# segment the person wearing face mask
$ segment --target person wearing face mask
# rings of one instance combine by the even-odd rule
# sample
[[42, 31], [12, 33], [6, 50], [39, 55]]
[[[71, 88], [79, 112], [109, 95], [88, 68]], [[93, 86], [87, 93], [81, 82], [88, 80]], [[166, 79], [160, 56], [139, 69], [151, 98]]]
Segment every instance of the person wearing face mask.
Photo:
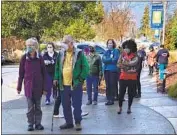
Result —
[[[164, 45], [160, 45], [160, 48], [158, 52], [157, 53], [156, 62], [158, 63], [159, 67], [159, 78], [162, 82], [165, 78], [165, 74], [164, 73], [167, 67], [168, 63], [168, 59], [170, 55], [168, 50], [164, 48]], [[160, 89], [158, 89], [158, 91], [165, 92], [166, 91], [165, 88], [165, 83], [163, 83], [163, 87]]]
[[54, 51], [55, 47], [53, 43], [51, 42], [50, 41], [47, 45], [47, 51], [44, 55], [43, 57], [46, 68], [47, 74], [47, 93], [45, 102], [47, 106], [48, 105], [49, 105], [51, 101], [50, 99], [53, 86], [53, 81], [55, 69], [55, 64], [57, 56], [58, 55], [57, 52]]
[[[73, 114], [74, 112], [74, 116], [76, 127], [76, 131], [78, 131], [82, 129], [81, 125], [82, 115], [81, 117], [82, 109], [81, 110], [82, 102], [82, 96], [83, 92], [82, 87], [85, 80], [88, 75], [89, 71], [89, 66], [86, 58], [82, 50], [78, 49], [74, 47], [74, 41], [72, 37], [73, 36], [67, 35], [63, 37], [63, 44], [67, 46], [65, 50], [59, 52], [59, 54], [57, 58], [55, 68], [54, 85], [57, 86], [57, 84], [61, 93], [61, 99], [63, 108], [63, 112], [66, 123], [60, 126], [60, 129], [69, 129], [74, 127], [73, 122], [71, 103], [72, 103], [74, 109]], [[72, 102], [71, 101], [72, 98]]]
[[28, 123], [28, 131], [33, 131], [34, 129], [34, 124], [36, 130], [43, 130], [44, 128], [41, 124], [42, 116], [41, 103], [42, 93], [46, 94], [46, 71], [43, 58], [39, 55], [38, 51], [39, 45], [36, 39], [35, 38], [31, 38], [27, 40], [26, 41], [26, 45], [27, 49], [26, 54], [23, 55], [20, 61], [19, 72], [19, 76], [18, 80], [17, 89], [18, 94], [20, 94], [22, 87], [22, 83], [24, 79], [24, 85], [25, 95], [27, 99], [28, 109], [27, 115]]
[[118, 50], [116, 48], [116, 44], [114, 40], [113, 39], [109, 39], [107, 42], [107, 45], [108, 49], [103, 56], [102, 60], [104, 64], [104, 74], [106, 85], [106, 91], [107, 103], [106, 101], [105, 105], [112, 105], [114, 104], [114, 100], [116, 92], [117, 89], [118, 91], [118, 71], [117, 62], [120, 54]]
[[137, 50], [137, 46], [134, 40], [127, 40], [122, 44], [123, 50], [124, 48], [123, 52], [122, 52], [118, 62], [118, 66], [119, 66], [121, 70], [119, 83], [120, 87], [119, 102], [118, 114], [121, 114], [122, 110], [122, 108], [124, 97], [127, 89], [128, 87], [128, 106], [127, 113], [130, 114], [131, 112], [131, 107], [133, 100], [134, 97], [136, 93], [136, 83], [137, 77], [138, 59], [139, 61], [137, 54], [136, 55]]
[[147, 58], [149, 69], [149, 75], [153, 75], [155, 62], [156, 62], [156, 53], [153, 47], [151, 45], [149, 48], [150, 52], [148, 53]]
[[90, 52], [87, 56], [87, 58], [89, 65], [90, 69], [89, 67], [89, 75], [86, 80], [86, 82], [87, 86], [86, 84], [87, 89], [88, 99], [87, 105], [93, 104], [92, 103], [92, 85], [93, 87], [94, 94], [93, 103], [95, 105], [97, 105], [98, 91], [98, 87], [100, 80], [101, 82], [102, 74], [102, 64], [101, 57], [97, 54], [96, 54], [95, 50], [95, 46], [94, 44], [90, 44], [89, 47]]

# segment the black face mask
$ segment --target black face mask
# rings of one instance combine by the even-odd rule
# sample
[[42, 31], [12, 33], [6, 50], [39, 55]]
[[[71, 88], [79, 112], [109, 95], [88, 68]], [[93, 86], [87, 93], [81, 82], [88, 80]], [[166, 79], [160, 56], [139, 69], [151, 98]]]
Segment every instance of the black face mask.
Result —
[[94, 48], [90, 48], [90, 52], [94, 53], [93, 52], [95, 51]]

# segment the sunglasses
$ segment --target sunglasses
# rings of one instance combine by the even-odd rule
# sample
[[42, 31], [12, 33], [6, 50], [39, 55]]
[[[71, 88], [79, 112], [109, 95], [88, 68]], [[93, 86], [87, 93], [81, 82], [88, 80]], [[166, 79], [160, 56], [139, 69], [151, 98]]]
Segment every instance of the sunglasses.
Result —
[[46, 47], [49, 48], [54, 48], [52, 47]]

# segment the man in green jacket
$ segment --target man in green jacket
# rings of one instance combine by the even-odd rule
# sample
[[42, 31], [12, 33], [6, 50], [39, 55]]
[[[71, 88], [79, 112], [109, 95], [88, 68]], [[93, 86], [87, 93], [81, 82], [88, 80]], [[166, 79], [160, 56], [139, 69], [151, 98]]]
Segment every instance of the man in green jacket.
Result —
[[72, 128], [74, 127], [73, 122], [71, 104], [71, 97], [72, 99], [72, 103], [74, 110], [74, 117], [76, 126], [76, 130], [78, 131], [82, 129], [81, 124], [82, 116], [81, 118], [82, 109], [81, 111], [82, 100], [82, 96], [83, 92], [82, 87], [84, 81], [88, 75], [89, 69], [88, 63], [86, 58], [80, 49], [76, 49], [73, 44], [74, 40], [73, 39], [70, 35], [65, 35], [67, 36], [64, 36], [63, 40], [65, 51], [60, 51], [57, 59], [56, 62], [55, 70], [54, 85], [59, 85], [59, 88], [61, 92], [61, 98], [63, 109], [63, 111], [66, 122], [65, 124], [60, 126], [60, 129], [67, 129]]
[[89, 56], [88, 54], [87, 58], [89, 65], [89, 75], [86, 80], [87, 84], [87, 88], [88, 100], [87, 105], [88, 105], [92, 104], [92, 85], [93, 87], [94, 95], [93, 100], [93, 104], [95, 105], [97, 105], [98, 91], [98, 86], [101, 80], [102, 76], [102, 62], [101, 58], [95, 51], [95, 44], [90, 44], [89, 47]]

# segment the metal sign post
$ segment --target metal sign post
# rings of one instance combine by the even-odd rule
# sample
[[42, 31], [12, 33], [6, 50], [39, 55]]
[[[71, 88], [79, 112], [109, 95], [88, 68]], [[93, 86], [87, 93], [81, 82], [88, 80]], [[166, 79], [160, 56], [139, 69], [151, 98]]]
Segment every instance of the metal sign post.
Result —
[[163, 21], [164, 19], [163, 24], [163, 35], [162, 44], [164, 44], [165, 40], [165, 33], [166, 19], [166, 11], [167, 5], [167, 1], [164, 1], [163, 6], [164, 4], [164, 16], [163, 14], [164, 18]]

